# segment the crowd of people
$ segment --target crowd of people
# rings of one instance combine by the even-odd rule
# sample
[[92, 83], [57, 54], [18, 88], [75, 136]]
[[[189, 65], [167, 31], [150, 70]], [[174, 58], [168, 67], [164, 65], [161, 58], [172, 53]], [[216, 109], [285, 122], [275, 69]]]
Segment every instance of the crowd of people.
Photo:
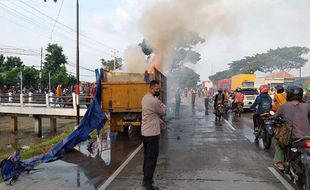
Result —
[[[260, 118], [263, 113], [270, 113], [270, 111], [274, 111], [273, 119], [282, 118], [293, 126], [291, 139], [294, 140], [309, 136], [310, 138], [310, 127], [309, 123], [310, 119], [310, 86], [303, 89], [297, 86], [290, 86], [285, 89], [283, 86], [276, 86], [271, 88], [269, 85], [262, 85], [259, 89], [259, 94], [250, 108], [254, 113], [253, 114], [254, 136], [259, 132]], [[191, 104], [193, 109], [195, 106], [196, 97], [203, 97], [205, 101], [205, 114], [208, 115], [209, 102], [213, 101], [213, 107], [215, 111], [219, 108], [216, 107], [220, 104], [226, 105], [229, 99], [233, 100], [230, 108], [234, 109], [238, 103], [243, 104], [245, 96], [240, 88], [235, 89], [232, 93], [219, 88], [216, 93], [206, 88], [201, 88], [195, 87], [191, 88], [177, 89], [175, 97], [176, 101], [176, 118], [179, 118], [180, 113], [181, 93], [185, 98], [191, 95]], [[276, 142], [275, 149], [274, 161], [277, 168], [283, 171], [285, 167], [284, 158], [284, 149]]]

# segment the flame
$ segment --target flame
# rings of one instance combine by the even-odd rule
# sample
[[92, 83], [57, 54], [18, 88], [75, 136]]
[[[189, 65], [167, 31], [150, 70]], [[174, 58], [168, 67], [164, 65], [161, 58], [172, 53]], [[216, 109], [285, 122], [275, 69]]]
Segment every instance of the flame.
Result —
[[150, 66], [148, 70], [149, 73], [154, 73], [156, 68], [157, 70], [161, 71], [162, 68], [161, 65], [162, 60], [161, 62], [161, 56], [157, 55], [156, 55], [152, 58], [151, 58], [150, 62]]

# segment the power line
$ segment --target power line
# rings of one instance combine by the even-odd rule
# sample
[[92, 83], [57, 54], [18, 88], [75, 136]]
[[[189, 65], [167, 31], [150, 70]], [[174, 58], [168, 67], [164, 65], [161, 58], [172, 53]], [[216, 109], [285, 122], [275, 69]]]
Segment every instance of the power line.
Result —
[[[92, 72], [96, 72], [94, 70], [81, 66], [80, 67], [81, 69]], [[69, 60], [66, 64], [70, 66], [75, 68], [76, 66], [77, 65], [71, 62]]]
[[42, 24], [38, 22], [37, 22], [23, 14], [18, 12], [18, 11], [0, 2], [0, 7], [1, 7], [6, 10], [7, 10], [10, 15], [16, 17], [16, 16], [25, 21], [36, 26], [40, 26], [38, 27], [42, 29]]
[[64, 0], [62, 0], [61, 5], [58, 12], [56, 19], [54, 23], [53, 28], [51, 32], [51, 40], [52, 38], [52, 37], [54, 30], [59, 18], [61, 11], [63, 6]]
[[[53, 24], [46, 20], [41, 18], [41, 16], [36, 14], [31, 11], [27, 10], [19, 5], [8, 0], [6, 0], [10, 3], [21, 9], [23, 11], [27, 11], [25, 12], [30, 13], [33, 15], [37, 18], [39, 18], [43, 20], [43, 22], [37, 20], [29, 17], [30, 16], [26, 15], [11, 7], [2, 3], [1, 4], [0, 6], [4, 9], [10, 12], [8, 12], [8, 13], [15, 18], [17, 17], [22, 20], [37, 27], [42, 30], [43, 30], [42, 26], [49, 31], [53, 27], [45, 25], [48, 24]], [[61, 35], [65, 40], [73, 39], [69, 41], [75, 40], [72, 37], [72, 35], [68, 35], [63, 32], [69, 32], [71, 33], [76, 31], [71, 28], [61, 23], [55, 19], [38, 10], [33, 7], [36, 10], [42, 15], [43, 15], [56, 23], [60, 23], [59, 24], [67, 27], [64, 28], [68, 29], [65, 31], [61, 30], [57, 31], [58, 35]], [[111, 55], [111, 53], [95, 47], [92, 42], [88, 40], [88, 41], [83, 42], [82, 40], [81, 45], [89, 47], [87, 49], [91, 48], [92, 49], [104, 54]], [[24, 4], [26, 2], [20, 1]], [[33, 6], [29, 5], [30, 6], [32, 7]]]
[[40, 55], [28, 53], [15, 52], [9, 51], [4, 51], [0, 50], [0, 53], [7, 54], [16, 55], [20, 55], [35, 56], [40, 56]]
[[[76, 30], [56, 20], [43, 12], [27, 3], [22, 0], [18, 0], [22, 3], [28, 7], [34, 10], [44, 16], [58, 23], [62, 26], [76, 33]], [[89, 40], [93, 41], [108, 49], [112, 50], [116, 50], [116, 49], [109, 46], [88, 36], [83, 33], [80, 34], [80, 35], [85, 38]]]

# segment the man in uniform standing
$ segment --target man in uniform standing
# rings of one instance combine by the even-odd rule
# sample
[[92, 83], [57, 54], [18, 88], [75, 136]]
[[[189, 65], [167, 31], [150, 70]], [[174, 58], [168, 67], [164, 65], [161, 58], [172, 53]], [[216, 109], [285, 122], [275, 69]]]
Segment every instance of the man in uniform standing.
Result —
[[141, 129], [144, 148], [144, 155], [143, 172], [144, 176], [143, 181], [143, 187], [147, 190], [158, 190], [159, 188], [153, 185], [154, 181], [153, 182], [153, 177], [157, 162], [159, 151], [159, 140], [160, 130], [166, 128], [165, 124], [161, 118], [165, 113], [165, 105], [159, 100], [160, 90], [160, 86], [158, 81], [152, 80], [150, 83], [150, 88], [148, 93], [143, 97], [142, 102], [142, 125]]

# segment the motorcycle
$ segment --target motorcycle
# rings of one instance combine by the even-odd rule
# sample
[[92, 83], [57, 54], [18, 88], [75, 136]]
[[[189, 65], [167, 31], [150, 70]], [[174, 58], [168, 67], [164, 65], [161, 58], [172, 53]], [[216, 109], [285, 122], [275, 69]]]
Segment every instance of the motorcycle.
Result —
[[273, 136], [274, 136], [274, 124], [271, 116], [273, 115], [270, 113], [264, 113], [260, 115], [260, 116], [258, 124], [258, 130], [259, 131], [255, 132], [255, 143], [258, 144], [260, 138], [261, 140], [262, 138], [263, 144], [265, 149], [269, 149], [271, 145]]
[[229, 110], [230, 109], [228, 100], [225, 100], [224, 103], [224, 112], [227, 116], [227, 114]]
[[241, 116], [242, 111], [243, 113], [243, 108], [242, 103], [238, 102], [239, 103], [236, 103], [235, 107], [233, 111], [234, 111], [235, 115], [238, 115], [240, 118]]
[[221, 120], [221, 118], [225, 112], [225, 108], [226, 109], [224, 105], [222, 103], [218, 103], [220, 104], [217, 104], [217, 108], [215, 113], [216, 117], [215, 119], [217, 120]]
[[[295, 185], [297, 190], [310, 190], [310, 137], [308, 136], [307, 136], [300, 139], [294, 139], [284, 150], [284, 161], [286, 166], [287, 166], [283, 172], [284, 172], [284, 174], [288, 175], [290, 179]], [[275, 127], [281, 127], [281, 126], [285, 121], [280, 118], [275, 121]]]

